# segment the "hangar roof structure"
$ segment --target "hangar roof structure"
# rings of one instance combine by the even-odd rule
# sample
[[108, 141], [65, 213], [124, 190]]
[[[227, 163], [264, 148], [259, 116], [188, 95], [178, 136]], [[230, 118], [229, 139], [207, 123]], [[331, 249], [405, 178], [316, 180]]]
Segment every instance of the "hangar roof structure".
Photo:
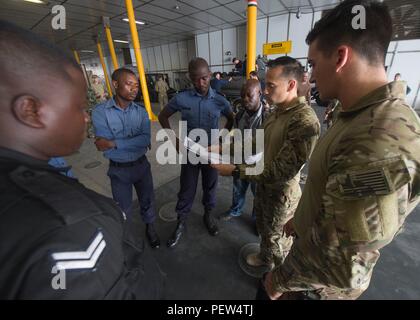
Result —
[[[102, 17], [109, 17], [113, 36], [113, 39], [126, 40], [130, 33], [128, 22], [121, 20], [127, 17], [125, 0], [46, 0], [39, 4], [22, 0], [2, 0], [0, 15], [0, 19], [11, 21], [23, 27], [31, 30], [66, 48], [79, 50], [83, 59], [83, 50], [94, 50], [95, 44], [92, 37], [99, 35], [104, 42]], [[137, 25], [142, 48], [193, 38], [197, 34], [230, 28], [246, 23], [246, 1], [242, 0], [132, 0], [135, 11], [136, 20], [146, 23], [142, 25]], [[340, 0], [259, 0], [258, 5], [258, 18], [261, 18], [299, 11], [304, 14], [331, 8], [337, 4]], [[53, 30], [51, 26], [52, 7], [56, 5], [63, 5], [66, 11], [66, 30]], [[123, 43], [117, 43], [116, 47], [123, 47], [128, 45]]]

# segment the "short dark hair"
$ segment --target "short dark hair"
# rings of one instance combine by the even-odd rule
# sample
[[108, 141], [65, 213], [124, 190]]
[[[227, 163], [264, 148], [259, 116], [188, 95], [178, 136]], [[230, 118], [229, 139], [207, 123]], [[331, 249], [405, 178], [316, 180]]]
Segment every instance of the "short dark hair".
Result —
[[208, 64], [206, 60], [200, 57], [195, 57], [197, 58], [193, 58], [189, 63], [188, 68], [188, 72], [191, 73], [195, 71], [197, 69], [201, 67], [207, 67], [209, 70], [209, 68]]
[[[314, 27], [307, 35], [306, 42], [309, 45], [316, 40], [318, 40], [318, 47], [326, 56], [330, 55], [335, 48], [342, 44], [347, 44], [351, 47], [372, 64], [385, 63], [386, 52], [392, 37], [392, 19], [386, 5], [377, 1], [369, 0], [345, 0], [330, 11], [316, 23]], [[353, 29], [352, 22], [355, 16], [352, 10], [355, 5], [364, 6], [366, 14], [366, 29]]]
[[248, 74], [251, 76], [251, 75], [254, 76], [258, 77], [258, 73], [256, 71], [252, 71]]
[[270, 69], [281, 66], [282, 68], [283, 66], [282, 75], [283, 77], [296, 79], [295, 80], [300, 82], [303, 77], [303, 71], [304, 69], [301, 63], [297, 60], [289, 56], [283, 56], [277, 58], [273, 60], [268, 61], [267, 66]]
[[126, 68], [120, 68], [118, 69], [117, 69], [113, 72], [111, 77], [113, 81], [119, 81], [120, 77], [124, 74], [130, 74], [135, 76], [136, 77], [137, 77], [135, 73], [131, 70]]
[[222, 76], [221, 72], [217, 71], [218, 72], [214, 72], [213, 76], [215, 77], [219, 74], [221, 76]]

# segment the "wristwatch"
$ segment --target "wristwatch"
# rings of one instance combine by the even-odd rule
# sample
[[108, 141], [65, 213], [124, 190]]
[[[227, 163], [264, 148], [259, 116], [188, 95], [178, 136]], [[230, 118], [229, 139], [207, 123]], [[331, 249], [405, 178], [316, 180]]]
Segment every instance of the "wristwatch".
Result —
[[235, 178], [239, 179], [240, 177], [240, 170], [238, 166], [235, 166], [235, 168], [232, 172], [232, 176]]

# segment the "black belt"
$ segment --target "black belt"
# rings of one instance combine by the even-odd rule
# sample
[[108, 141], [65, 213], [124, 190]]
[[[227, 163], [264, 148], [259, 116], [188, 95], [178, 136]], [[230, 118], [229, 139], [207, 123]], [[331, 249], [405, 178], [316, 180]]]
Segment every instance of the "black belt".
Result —
[[131, 162], [116, 162], [112, 160], [110, 160], [110, 166], [117, 167], [131, 167], [140, 164], [145, 160], [146, 160], [146, 156], [144, 154], [143, 156], [136, 160]]

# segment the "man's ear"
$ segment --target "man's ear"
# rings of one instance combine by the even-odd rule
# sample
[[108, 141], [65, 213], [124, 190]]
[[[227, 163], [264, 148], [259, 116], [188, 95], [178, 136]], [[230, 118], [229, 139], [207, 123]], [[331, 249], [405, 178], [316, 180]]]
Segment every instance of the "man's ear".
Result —
[[118, 88], [118, 81], [112, 80], [112, 84], [115, 90], [116, 89]]
[[12, 102], [12, 111], [15, 117], [22, 123], [33, 128], [44, 128], [45, 126], [40, 117], [40, 110], [42, 105], [39, 99], [33, 96], [29, 95], [21, 95], [14, 98]]
[[298, 84], [296, 80], [292, 79], [290, 81], [289, 79], [287, 91], [289, 91], [289, 92], [293, 90], [295, 87], [296, 89]]
[[336, 67], [335, 65], [336, 72], [340, 72], [347, 64], [349, 61], [350, 56], [351, 52], [351, 48], [349, 46], [343, 45], [341, 46], [339, 46], [336, 51]]

